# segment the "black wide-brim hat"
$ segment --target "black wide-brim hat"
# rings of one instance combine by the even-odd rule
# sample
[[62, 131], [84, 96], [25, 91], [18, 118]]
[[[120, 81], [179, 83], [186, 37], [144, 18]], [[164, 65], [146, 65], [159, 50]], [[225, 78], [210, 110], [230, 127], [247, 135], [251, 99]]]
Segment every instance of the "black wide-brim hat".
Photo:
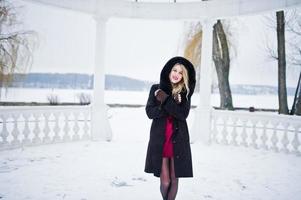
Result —
[[191, 97], [192, 93], [193, 94], [196, 82], [196, 75], [195, 70], [193, 65], [190, 61], [185, 58], [180, 56], [176, 56], [176, 57], [171, 58], [165, 65], [162, 70], [160, 76], [160, 88], [166, 92], [167, 94], [171, 94], [171, 91], [172, 87], [169, 78], [169, 74], [174, 65], [178, 63], [184, 65], [185, 69], [186, 68], [188, 72], [189, 83], [188, 81], [189, 89], [190, 91], [188, 96]]

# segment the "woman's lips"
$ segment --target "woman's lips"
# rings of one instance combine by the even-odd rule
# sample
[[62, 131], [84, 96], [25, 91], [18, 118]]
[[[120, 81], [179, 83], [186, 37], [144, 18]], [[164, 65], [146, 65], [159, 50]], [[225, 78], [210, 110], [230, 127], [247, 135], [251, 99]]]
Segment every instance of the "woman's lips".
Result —
[[172, 78], [177, 81], [178, 79], [178, 77], [174, 76]]

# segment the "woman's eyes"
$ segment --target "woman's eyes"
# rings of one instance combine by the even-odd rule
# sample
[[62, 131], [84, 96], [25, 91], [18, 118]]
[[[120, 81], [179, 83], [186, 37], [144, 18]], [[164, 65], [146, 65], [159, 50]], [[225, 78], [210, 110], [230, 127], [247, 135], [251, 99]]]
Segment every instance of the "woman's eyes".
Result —
[[[173, 69], [173, 72], [179, 72], [175, 69]], [[180, 72], [178, 73], [182, 75], [182, 72]]]

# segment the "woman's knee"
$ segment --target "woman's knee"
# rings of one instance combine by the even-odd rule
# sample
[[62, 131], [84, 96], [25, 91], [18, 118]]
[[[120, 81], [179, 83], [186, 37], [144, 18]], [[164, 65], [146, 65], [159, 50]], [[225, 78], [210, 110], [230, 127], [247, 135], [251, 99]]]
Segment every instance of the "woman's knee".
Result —
[[161, 186], [165, 188], [168, 188], [171, 183], [171, 180], [169, 179], [163, 179], [165, 180], [161, 180]]

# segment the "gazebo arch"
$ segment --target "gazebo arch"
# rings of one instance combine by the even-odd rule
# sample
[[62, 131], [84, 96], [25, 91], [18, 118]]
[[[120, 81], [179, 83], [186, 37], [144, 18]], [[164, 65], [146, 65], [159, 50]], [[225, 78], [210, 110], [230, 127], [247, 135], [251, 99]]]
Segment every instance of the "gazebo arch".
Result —
[[[110, 141], [112, 138], [112, 133], [106, 113], [106, 107], [104, 101], [104, 72], [105, 56], [106, 34], [106, 24], [109, 18], [113, 17], [128, 18], [153, 19], [170, 20], [193, 19], [203, 19], [205, 22], [203, 26], [203, 46], [201, 66], [200, 85], [200, 101], [198, 105], [192, 130], [192, 143], [199, 138], [205, 143], [209, 142], [211, 105], [210, 103], [212, 72], [212, 61], [211, 57], [212, 47], [212, 26], [216, 19], [221, 18], [225, 18], [243, 15], [248, 15], [287, 8], [301, 5], [300, 0], [269, 0], [265, 1], [257, 0], [215, 0], [174, 3], [174, 2], [138, 2], [122, 0], [23, 0], [77, 11], [93, 15], [96, 22], [96, 39], [95, 58], [94, 81], [94, 98], [92, 102], [92, 119], [91, 123], [92, 131], [92, 138]], [[211, 74], [208, 76], [202, 76], [202, 74]]]

